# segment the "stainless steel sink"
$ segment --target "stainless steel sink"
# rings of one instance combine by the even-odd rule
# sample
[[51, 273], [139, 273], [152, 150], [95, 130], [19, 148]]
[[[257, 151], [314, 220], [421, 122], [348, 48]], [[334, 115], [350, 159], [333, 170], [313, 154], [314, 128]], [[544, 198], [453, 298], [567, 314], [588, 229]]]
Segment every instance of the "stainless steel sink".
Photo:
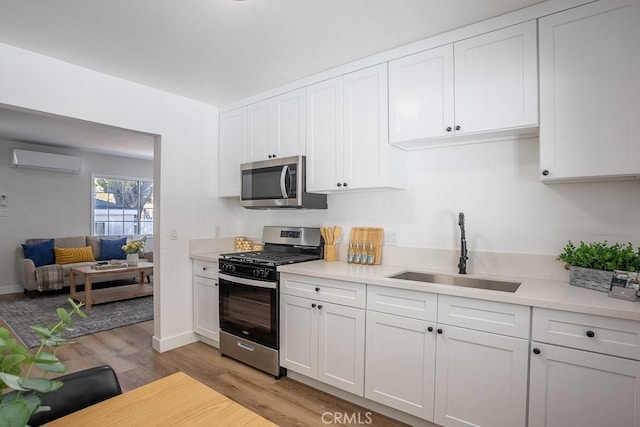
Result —
[[406, 271], [401, 273], [395, 274], [387, 277], [395, 279], [415, 281], [439, 284], [443, 284], [463, 287], [474, 288], [514, 293], [522, 283], [514, 282], [491, 280], [441, 274], [436, 274], [412, 271]]

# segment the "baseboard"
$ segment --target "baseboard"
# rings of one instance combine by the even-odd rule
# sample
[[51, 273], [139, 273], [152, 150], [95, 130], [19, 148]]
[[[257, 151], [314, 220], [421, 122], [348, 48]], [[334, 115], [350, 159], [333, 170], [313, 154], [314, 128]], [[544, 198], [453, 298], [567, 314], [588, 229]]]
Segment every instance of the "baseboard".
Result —
[[[287, 377], [291, 379], [358, 405], [412, 426], [419, 427], [439, 427], [431, 422], [424, 420], [370, 400], [350, 393], [292, 371], [288, 369]], [[342, 414], [343, 417], [356, 417], [356, 419], [360, 419], [367, 420], [368, 414]], [[330, 419], [328, 411], [326, 417]]]
[[18, 285], [2, 285], [4, 286], [0, 286], [0, 295], [10, 294], [17, 293], [22, 293], [24, 292], [24, 288], [22, 286]]
[[187, 333], [176, 335], [172, 337], [161, 339], [154, 335], [152, 338], [152, 348], [157, 351], [161, 353], [199, 341], [198, 335], [192, 332], [187, 332]]
[[218, 349], [220, 348], [219, 344], [219, 340], [216, 340], [212, 339], [200, 334], [197, 334], [199, 341]]

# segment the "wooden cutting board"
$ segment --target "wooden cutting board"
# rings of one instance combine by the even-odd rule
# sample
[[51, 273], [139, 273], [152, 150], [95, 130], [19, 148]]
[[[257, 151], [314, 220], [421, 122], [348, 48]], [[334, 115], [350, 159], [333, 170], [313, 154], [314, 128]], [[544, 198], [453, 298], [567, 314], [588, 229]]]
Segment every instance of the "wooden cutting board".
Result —
[[361, 242], [365, 241], [367, 244], [372, 241], [374, 245], [374, 250], [375, 254], [374, 265], [380, 264], [382, 257], [382, 249], [384, 234], [384, 228], [358, 227], [351, 228], [350, 240], [355, 246], [355, 242]]

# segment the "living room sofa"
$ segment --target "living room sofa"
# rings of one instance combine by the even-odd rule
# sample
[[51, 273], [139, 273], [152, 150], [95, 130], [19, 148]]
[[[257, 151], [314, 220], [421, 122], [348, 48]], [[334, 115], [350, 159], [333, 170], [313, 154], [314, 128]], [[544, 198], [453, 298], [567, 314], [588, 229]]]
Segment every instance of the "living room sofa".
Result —
[[[66, 263], [61, 265], [61, 269], [63, 276], [54, 286], [43, 286], [43, 280], [38, 281], [37, 267], [33, 260], [25, 256], [23, 245], [16, 247], [16, 267], [19, 283], [23, 286], [25, 293], [32, 298], [40, 291], [59, 289], [70, 286], [70, 270], [74, 267], [94, 264], [97, 260], [102, 260], [101, 247], [103, 244], [100, 240], [112, 240], [121, 239], [127, 236], [75, 236], [73, 237], [63, 237], [53, 238], [53, 246], [56, 248], [85, 248], [90, 247], [95, 261], [85, 261]], [[104, 278], [96, 277], [93, 282], [127, 279], [135, 279], [138, 274], [122, 273], [121, 275]], [[144, 252], [140, 254], [140, 260], [144, 261], [153, 262], [153, 252]], [[27, 239], [24, 244], [32, 244], [47, 241], [51, 239]], [[140, 240], [147, 241], [145, 236], [137, 238], [131, 236], [126, 240]], [[150, 270], [149, 275], [153, 273]]]

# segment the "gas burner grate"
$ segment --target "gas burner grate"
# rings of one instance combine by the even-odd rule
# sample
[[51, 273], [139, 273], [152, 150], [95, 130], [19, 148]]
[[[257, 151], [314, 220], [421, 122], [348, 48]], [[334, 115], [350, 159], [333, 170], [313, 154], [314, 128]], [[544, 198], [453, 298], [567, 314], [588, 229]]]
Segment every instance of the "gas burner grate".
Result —
[[261, 251], [254, 251], [252, 252], [245, 252], [225, 254], [222, 255], [223, 258], [228, 260], [267, 265], [278, 265], [302, 262], [320, 259], [320, 256], [313, 254], [301, 254], [277, 252]]

